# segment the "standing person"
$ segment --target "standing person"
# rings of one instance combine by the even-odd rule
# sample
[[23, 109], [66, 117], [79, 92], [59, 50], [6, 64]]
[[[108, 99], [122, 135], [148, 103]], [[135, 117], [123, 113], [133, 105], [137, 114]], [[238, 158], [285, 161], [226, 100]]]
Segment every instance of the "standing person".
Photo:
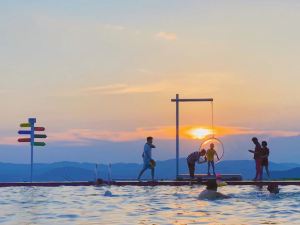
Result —
[[253, 179], [254, 181], [263, 179], [262, 178], [262, 157], [261, 159], [262, 153], [262, 149], [260, 144], [257, 138], [255, 137], [253, 137], [252, 140], [255, 146], [255, 150], [249, 150], [249, 152], [254, 153], [254, 158], [256, 166], [256, 174], [254, 179]]
[[142, 175], [147, 169], [151, 169], [151, 173], [152, 181], [154, 180], [154, 172], [155, 162], [152, 158], [152, 148], [155, 148], [155, 145], [153, 145], [153, 137], [147, 137], [147, 141], [144, 146], [144, 150], [142, 155], [144, 164], [143, 163], [143, 167], [137, 179], [140, 180], [140, 179]]
[[202, 157], [205, 156], [206, 152], [205, 149], [200, 150], [202, 151], [197, 151], [190, 154], [187, 158], [187, 162], [189, 170], [190, 178], [193, 179], [194, 179], [195, 167], [196, 162], [201, 163], [207, 162], [205, 161], [207, 160]]
[[213, 170], [213, 174], [216, 175], [215, 172], [214, 157], [216, 154], [217, 159], [220, 160], [218, 155], [214, 148], [214, 144], [212, 143], [211, 142], [210, 147], [207, 151], [206, 154], [208, 165], [208, 170], [207, 174], [210, 175], [210, 165], [211, 165]]
[[269, 166], [269, 159], [268, 161], [269, 153], [269, 148], [267, 147], [268, 143], [266, 141], [262, 141], [262, 148], [261, 155], [262, 161], [261, 163], [262, 167], [261, 169], [263, 174], [263, 170], [264, 166], [268, 177], [269, 178], [270, 178], [270, 174], [268, 164]]

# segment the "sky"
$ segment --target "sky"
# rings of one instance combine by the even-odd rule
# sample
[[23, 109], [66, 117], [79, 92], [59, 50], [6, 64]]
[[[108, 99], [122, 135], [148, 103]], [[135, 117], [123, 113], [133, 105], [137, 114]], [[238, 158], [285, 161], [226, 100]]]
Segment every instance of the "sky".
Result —
[[[28, 162], [29, 156], [28, 146], [17, 143], [19, 124], [31, 117], [36, 117], [39, 125], [46, 127], [47, 147], [36, 151], [36, 162], [68, 161], [127, 162], [139, 162], [145, 136], [154, 135], [159, 150], [155, 156], [159, 160], [174, 158], [175, 106], [170, 100], [177, 93], [184, 98], [214, 98], [214, 120], [217, 136], [224, 141], [226, 159], [250, 159], [247, 149], [253, 147], [249, 139], [254, 135], [269, 141], [274, 151], [273, 161], [297, 162], [299, 158], [300, 134], [299, 124], [300, 102], [299, 84], [300, 80], [300, 32], [298, 28], [300, 19], [300, 1], [189, 1], [175, 0], [95, 1], [91, 0], [55, 1], [10, 1], [0, 1], [0, 100], [2, 105], [0, 113], [1, 120], [0, 133], [0, 162]], [[195, 103], [180, 105], [181, 115], [182, 157], [199, 147], [200, 140], [194, 140], [187, 131], [194, 128], [211, 128], [211, 103]], [[288, 154], [282, 154], [288, 148]]]

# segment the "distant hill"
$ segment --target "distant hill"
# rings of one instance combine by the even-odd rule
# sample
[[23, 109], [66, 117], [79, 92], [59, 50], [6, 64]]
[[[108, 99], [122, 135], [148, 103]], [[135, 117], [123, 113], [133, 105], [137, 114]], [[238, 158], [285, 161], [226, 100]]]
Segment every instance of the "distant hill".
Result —
[[271, 177], [274, 179], [300, 179], [300, 167], [298, 167], [296, 168], [291, 169], [284, 171], [272, 171], [271, 173]]
[[[95, 164], [91, 163], [63, 162], [56, 162], [58, 163], [44, 164], [34, 164], [34, 181], [90, 181], [95, 179], [96, 170], [95, 168]], [[216, 165], [216, 173], [237, 173], [242, 175], [244, 179], [249, 179], [253, 178], [255, 171], [254, 160], [231, 160], [229, 161], [222, 161]], [[22, 164], [0, 163], [0, 182], [14, 182], [29, 181], [30, 169], [30, 165]], [[283, 178], [300, 178], [300, 164], [290, 163], [276, 163], [270, 162], [270, 168], [272, 177], [276, 179]], [[142, 164], [128, 163], [117, 163], [111, 165], [112, 179], [136, 179], [137, 176], [142, 167]], [[156, 174], [157, 179], [175, 179], [175, 161], [173, 158], [172, 160], [161, 161], [157, 161]], [[99, 164], [98, 167], [98, 177], [104, 179], [108, 179], [108, 165]], [[186, 159], [180, 159], [180, 173], [189, 173], [186, 164]], [[197, 165], [197, 173], [206, 173], [207, 169], [206, 164]], [[148, 170], [145, 174], [144, 178], [150, 178], [150, 173]]]

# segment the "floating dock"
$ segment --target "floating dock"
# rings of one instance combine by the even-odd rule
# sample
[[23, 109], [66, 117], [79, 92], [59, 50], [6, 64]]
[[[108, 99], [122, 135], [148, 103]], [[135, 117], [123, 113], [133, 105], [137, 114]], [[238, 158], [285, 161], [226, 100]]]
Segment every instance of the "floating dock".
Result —
[[[144, 181], [128, 180], [104, 181], [100, 180], [97, 182], [88, 181], [68, 182], [12, 182], [0, 183], [0, 187], [48, 187], [71, 186], [105, 186], [109, 185], [116, 186], [180, 186], [201, 185], [205, 185], [207, 181], [203, 180], [204, 181], [196, 180], [191, 182], [186, 180], [180, 181], [172, 180], [150, 181]], [[271, 184], [276, 184], [280, 186], [295, 185], [300, 186], [300, 181], [226, 181], [227, 185], [232, 185], [263, 186]]]
[[[242, 179], [242, 178], [241, 174], [219, 174], [221, 175], [216, 175], [223, 181], [241, 181]], [[195, 174], [195, 179], [201, 180], [214, 179], [215, 177], [214, 175], [200, 174]], [[190, 175], [188, 174], [182, 174], [178, 175], [179, 180], [190, 180]]]

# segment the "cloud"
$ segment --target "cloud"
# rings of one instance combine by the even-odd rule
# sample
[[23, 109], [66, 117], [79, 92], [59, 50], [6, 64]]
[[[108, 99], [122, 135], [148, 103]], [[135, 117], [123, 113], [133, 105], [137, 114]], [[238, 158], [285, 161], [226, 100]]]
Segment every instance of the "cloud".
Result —
[[108, 24], [104, 24], [103, 26], [105, 29], [118, 31], [122, 31], [126, 29], [124, 26], [118, 25]]
[[[142, 127], [131, 130], [119, 130], [115, 131], [109, 130], [83, 129], [73, 129], [57, 132], [50, 132], [47, 134], [48, 138], [46, 140], [47, 143], [59, 143], [63, 145], [79, 146], [88, 146], [93, 145], [95, 141], [125, 142], [144, 140], [148, 136], [152, 136], [160, 140], [175, 140], [175, 126], [158, 126], [156, 127]], [[221, 127], [215, 127], [215, 135], [220, 138], [228, 136], [247, 135], [262, 137], [295, 137], [300, 135], [300, 132], [296, 131], [272, 130], [259, 130], [240, 127]], [[188, 140], [195, 139], [191, 134], [191, 130], [199, 128], [208, 130], [212, 127], [208, 126], [182, 125], [180, 128], [180, 135], [182, 139]], [[20, 145], [17, 141], [18, 137], [14, 136], [0, 137], [0, 144], [5, 145]]]
[[155, 34], [155, 38], [160, 39], [166, 40], [169, 41], [173, 41], [177, 40], [177, 35], [175, 33], [167, 32], [159, 32]]
[[89, 87], [82, 89], [83, 94], [109, 94], [114, 95], [123, 94], [144, 93], [150, 93], [159, 92], [165, 90], [167, 86], [167, 83], [162, 82], [160, 83], [150, 84], [138, 85], [118, 84], [114, 84], [101, 86], [97, 86]]

